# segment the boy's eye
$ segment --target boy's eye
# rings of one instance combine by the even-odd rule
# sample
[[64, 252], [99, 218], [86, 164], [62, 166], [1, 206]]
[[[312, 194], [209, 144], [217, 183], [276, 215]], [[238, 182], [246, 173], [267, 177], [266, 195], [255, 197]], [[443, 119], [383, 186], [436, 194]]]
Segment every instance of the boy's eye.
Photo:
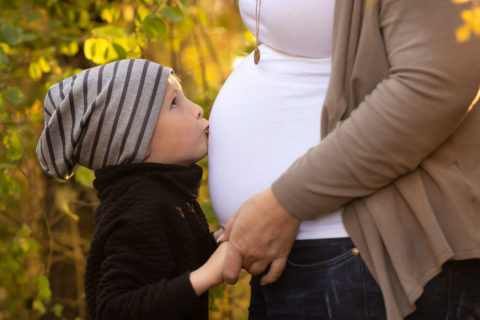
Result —
[[172, 108], [173, 107], [176, 107], [177, 101], [176, 103], [176, 98], [174, 98], [171, 103]]

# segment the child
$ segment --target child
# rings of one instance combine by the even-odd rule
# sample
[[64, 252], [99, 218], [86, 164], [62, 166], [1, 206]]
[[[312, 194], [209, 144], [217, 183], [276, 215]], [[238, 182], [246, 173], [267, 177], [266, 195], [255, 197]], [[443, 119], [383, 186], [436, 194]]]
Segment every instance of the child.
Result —
[[48, 173], [64, 179], [70, 178], [77, 163], [96, 171], [94, 184], [101, 202], [96, 213], [95, 232], [87, 260], [85, 281], [88, 310], [91, 319], [208, 319], [208, 288], [221, 283], [221, 275], [226, 244], [222, 244], [210, 257], [216, 246], [202, 211], [196, 200], [203, 169], [193, 163], [207, 155], [208, 121], [202, 117], [203, 109], [185, 97], [179, 84], [169, 68], [142, 59], [127, 59], [88, 69], [51, 87], [45, 99], [46, 126], [37, 145], [37, 155], [43, 169]]

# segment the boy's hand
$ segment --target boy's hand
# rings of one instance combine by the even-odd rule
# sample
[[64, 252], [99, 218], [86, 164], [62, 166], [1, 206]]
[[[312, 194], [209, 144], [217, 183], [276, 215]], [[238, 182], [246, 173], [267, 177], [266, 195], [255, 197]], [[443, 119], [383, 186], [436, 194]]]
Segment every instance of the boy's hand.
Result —
[[206, 263], [196, 270], [190, 273], [190, 281], [195, 292], [199, 296], [210, 288], [219, 284], [223, 282], [223, 277], [222, 275], [225, 256], [228, 246], [228, 242], [222, 242]]

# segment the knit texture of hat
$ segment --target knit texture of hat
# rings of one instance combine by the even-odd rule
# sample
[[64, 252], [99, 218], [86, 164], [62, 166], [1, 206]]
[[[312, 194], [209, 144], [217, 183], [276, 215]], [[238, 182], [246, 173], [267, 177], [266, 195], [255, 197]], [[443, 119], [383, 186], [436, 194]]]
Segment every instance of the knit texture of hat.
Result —
[[73, 174], [75, 165], [78, 164], [94, 170], [110, 165], [143, 162], [158, 118], [171, 69], [143, 59], [126, 59], [85, 70], [54, 85], [49, 90], [44, 101], [45, 128], [38, 142], [36, 152], [42, 168], [45, 172], [63, 179], [69, 179]]

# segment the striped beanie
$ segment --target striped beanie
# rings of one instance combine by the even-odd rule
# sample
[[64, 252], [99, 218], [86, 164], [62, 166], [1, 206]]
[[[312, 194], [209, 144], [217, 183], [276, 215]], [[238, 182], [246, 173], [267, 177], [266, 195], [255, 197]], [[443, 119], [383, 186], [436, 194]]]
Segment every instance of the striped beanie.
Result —
[[125, 59], [85, 70], [54, 85], [49, 90], [44, 101], [45, 128], [40, 137], [36, 150], [37, 156], [43, 170], [47, 173], [66, 180], [73, 175], [75, 165], [78, 164], [94, 170], [110, 165], [135, 163], [143, 161], [156, 125], [166, 88], [168, 78], [172, 70], [155, 63], [141, 59]]

